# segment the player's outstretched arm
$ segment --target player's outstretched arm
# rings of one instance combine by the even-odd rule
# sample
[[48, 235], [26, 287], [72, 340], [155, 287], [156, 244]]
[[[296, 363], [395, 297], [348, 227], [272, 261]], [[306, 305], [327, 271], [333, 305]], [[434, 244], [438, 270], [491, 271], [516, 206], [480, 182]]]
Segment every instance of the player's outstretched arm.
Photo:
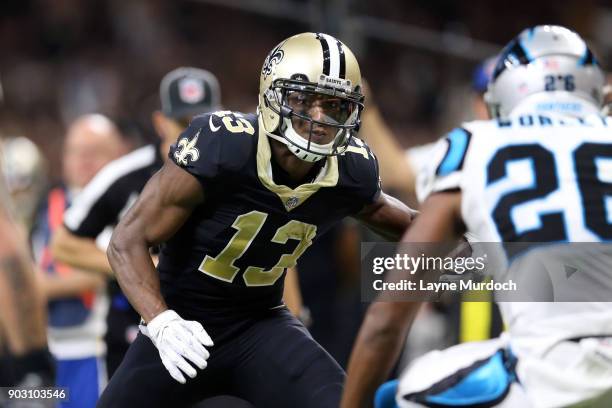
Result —
[[390, 241], [398, 241], [415, 218], [418, 212], [410, 208], [399, 200], [382, 192], [381, 192], [378, 198], [371, 204], [366, 207], [355, 217], [374, 231]]
[[[372, 407], [374, 394], [378, 386], [387, 379], [392, 368], [399, 355], [406, 336], [420, 306], [418, 302], [374, 302], [368, 309], [350, 357], [346, 383], [341, 404], [342, 408]], [[460, 236], [463, 232], [459, 223], [461, 194], [456, 193], [440, 193], [430, 196], [423, 205], [423, 210], [402, 238], [402, 242], [431, 242], [446, 241]], [[411, 279], [409, 274], [406, 278]]]
[[161, 294], [159, 278], [149, 252], [149, 247], [160, 244], [173, 236], [189, 217], [193, 210], [204, 198], [202, 188], [196, 178], [180, 168], [172, 162], [168, 162], [147, 184], [139, 198], [116, 228], [107, 252], [111, 266], [123, 291], [133, 306], [147, 323], [141, 327], [141, 332], [148, 337], [158, 349], [163, 364], [174, 379], [182, 383], [186, 382], [183, 372], [193, 379], [198, 373], [187, 361], [191, 362], [201, 369], [205, 368], [209, 353], [203, 346], [213, 346], [212, 341], [199, 322], [183, 320], [175, 311], [169, 310]]

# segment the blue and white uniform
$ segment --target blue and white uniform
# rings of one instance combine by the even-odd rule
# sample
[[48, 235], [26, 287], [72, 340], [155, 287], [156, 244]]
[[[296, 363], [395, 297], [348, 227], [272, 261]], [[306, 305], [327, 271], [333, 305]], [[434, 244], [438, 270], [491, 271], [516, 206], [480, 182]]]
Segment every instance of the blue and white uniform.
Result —
[[[435, 158], [425, 175], [425, 195], [450, 191], [461, 191], [461, 216], [468, 230], [484, 242], [559, 242], [526, 254], [509, 263], [510, 273], [517, 273], [533, 261], [550, 270], [569, 262], [583, 265], [582, 274], [612, 294], [611, 263], [609, 253], [574, 248], [568, 242], [600, 243], [612, 239], [612, 210], [610, 196], [612, 185], [612, 119], [600, 116], [583, 104], [584, 115], [542, 111], [537, 105], [527, 103], [520, 106], [506, 119], [465, 123], [442, 140], [436, 148]], [[507, 338], [457, 346], [444, 351], [427, 354], [410, 366], [399, 382], [397, 400], [400, 407], [431, 406], [523, 406], [550, 407], [565, 406], [598, 397], [612, 388], [612, 303], [596, 302], [500, 302], [500, 308], [509, 332]]]

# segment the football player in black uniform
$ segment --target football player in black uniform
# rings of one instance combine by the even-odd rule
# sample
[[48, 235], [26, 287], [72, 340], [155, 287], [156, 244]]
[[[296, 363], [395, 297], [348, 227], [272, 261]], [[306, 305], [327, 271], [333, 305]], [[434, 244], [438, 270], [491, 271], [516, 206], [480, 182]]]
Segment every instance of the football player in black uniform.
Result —
[[[303, 33], [281, 42], [266, 58], [261, 72], [258, 113], [249, 114], [221, 111], [196, 117], [170, 150], [171, 161], [145, 185], [144, 192], [116, 229], [107, 254], [123, 291], [144, 320], [141, 331], [102, 396], [98, 407], [183, 407], [210, 395], [233, 394], [259, 407], [338, 407], [345, 375], [341, 368], [310, 336], [305, 328], [288, 312], [282, 302], [283, 281], [286, 268], [293, 267], [312, 241], [346, 216], [355, 216], [390, 239], [398, 239], [415, 215], [413, 211], [380, 191], [377, 160], [367, 146], [356, 137], [363, 100], [360, 70], [353, 53], [338, 40], [326, 34]], [[156, 272], [147, 249], [163, 243]]]

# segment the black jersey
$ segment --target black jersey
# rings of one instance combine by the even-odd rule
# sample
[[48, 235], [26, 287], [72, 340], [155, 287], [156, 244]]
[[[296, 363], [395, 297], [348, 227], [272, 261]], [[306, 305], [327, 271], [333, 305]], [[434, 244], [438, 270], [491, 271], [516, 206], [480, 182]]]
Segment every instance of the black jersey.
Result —
[[377, 198], [380, 188], [377, 159], [361, 140], [353, 140], [346, 154], [327, 158], [318, 175], [310, 182], [293, 188], [275, 183], [273, 179], [269, 139], [259, 127], [256, 115], [225, 111], [203, 115], [195, 118], [170, 151], [169, 158], [201, 182], [205, 198], [175, 235], [162, 246], [159, 265], [162, 291], [169, 305], [185, 318], [202, 320], [206, 323], [281, 305], [285, 270], [292, 267], [314, 240], [343, 218], [357, 213]]

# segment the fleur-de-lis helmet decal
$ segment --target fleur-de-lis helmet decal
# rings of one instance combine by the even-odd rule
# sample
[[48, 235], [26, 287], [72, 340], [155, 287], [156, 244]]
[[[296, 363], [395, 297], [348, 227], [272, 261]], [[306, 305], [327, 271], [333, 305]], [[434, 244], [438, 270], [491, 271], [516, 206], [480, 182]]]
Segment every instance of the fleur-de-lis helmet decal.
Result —
[[283, 44], [284, 43], [280, 43], [271, 51], [266, 58], [263, 65], [262, 69], [262, 73], [265, 78], [272, 73], [272, 69], [274, 65], [280, 63], [284, 56], [284, 51], [280, 49]]

